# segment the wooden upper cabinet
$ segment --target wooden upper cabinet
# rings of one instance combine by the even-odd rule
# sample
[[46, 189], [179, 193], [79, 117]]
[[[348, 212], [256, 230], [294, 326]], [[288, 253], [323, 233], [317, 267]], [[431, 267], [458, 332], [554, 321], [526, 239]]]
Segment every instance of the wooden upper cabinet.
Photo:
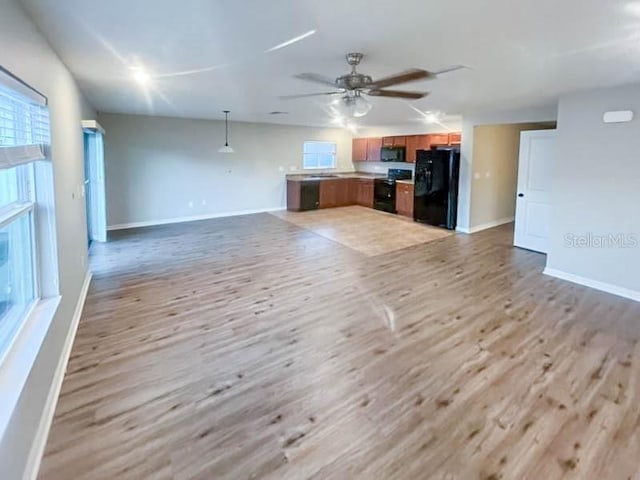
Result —
[[367, 161], [367, 145], [368, 143], [366, 138], [354, 138], [352, 141], [352, 161]]
[[429, 150], [431, 147], [431, 136], [429, 135], [418, 135], [416, 138], [417, 145], [416, 146], [416, 150]]
[[449, 134], [429, 134], [431, 146], [436, 146], [449, 145]]
[[380, 162], [381, 158], [382, 138], [367, 138], [367, 152], [366, 157], [367, 161], [374, 162]]
[[393, 136], [378, 138], [354, 138], [352, 146], [352, 157], [353, 161], [358, 162], [366, 161], [373, 162], [377, 162], [381, 161], [381, 147], [406, 147], [406, 161], [414, 163], [416, 160], [416, 150], [428, 150], [435, 146], [460, 145], [461, 141], [461, 135], [458, 131], [454, 133], [432, 134], [401, 136]]
[[419, 136], [416, 135], [412, 136], [406, 136], [406, 161], [409, 162], [415, 163], [416, 159], [416, 152], [419, 148], [418, 147]]
[[393, 136], [391, 137], [383, 137], [382, 140], [382, 145], [386, 147], [397, 147], [406, 146], [406, 137], [404, 136]]

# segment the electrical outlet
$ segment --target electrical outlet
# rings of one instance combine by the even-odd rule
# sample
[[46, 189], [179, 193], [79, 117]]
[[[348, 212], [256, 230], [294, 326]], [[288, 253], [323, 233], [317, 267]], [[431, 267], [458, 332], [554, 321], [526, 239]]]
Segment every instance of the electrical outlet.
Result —
[[194, 204], [194, 202], [193, 201], [189, 201], [188, 203], [188, 207], [191, 208], [193, 208]]

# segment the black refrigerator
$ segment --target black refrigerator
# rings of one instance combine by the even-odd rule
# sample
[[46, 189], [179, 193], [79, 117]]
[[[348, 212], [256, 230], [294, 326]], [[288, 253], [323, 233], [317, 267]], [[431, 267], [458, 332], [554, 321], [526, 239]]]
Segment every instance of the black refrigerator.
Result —
[[417, 151], [414, 181], [414, 220], [420, 222], [453, 230], [456, 228], [458, 187], [460, 156], [458, 148], [440, 148], [429, 150], [421, 150]]

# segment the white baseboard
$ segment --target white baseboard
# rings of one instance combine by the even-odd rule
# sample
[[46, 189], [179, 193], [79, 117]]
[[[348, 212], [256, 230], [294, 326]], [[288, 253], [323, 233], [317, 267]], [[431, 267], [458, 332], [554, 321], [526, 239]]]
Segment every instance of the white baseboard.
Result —
[[172, 224], [219, 218], [254, 214], [261, 213], [265, 213], [285, 210], [285, 207], [270, 207], [272, 208], [247, 210], [219, 213], [207, 214], [192, 216], [148, 221], [127, 223], [111, 225], [107, 227], [108, 231], [120, 230], [134, 228]]
[[594, 280], [584, 277], [572, 274], [559, 270], [548, 267], [544, 269], [543, 273], [550, 276], [564, 280], [608, 293], [640, 302], [640, 291], [636, 291], [622, 287]]
[[70, 327], [60, 356], [47, 399], [29, 455], [23, 476], [23, 480], [36, 480], [53, 419], [58, 399], [69, 359], [90, 284], [92, 277], [92, 273], [88, 271], [85, 277], [84, 281], [76, 306]]
[[457, 231], [468, 234], [472, 234], [475, 233], [492, 228], [494, 228], [506, 224], [511, 223], [515, 221], [515, 217], [506, 217], [501, 219], [494, 221], [478, 225], [472, 227], [466, 228], [461, 227], [456, 229]]
[[471, 232], [469, 228], [467, 227], [458, 227], [460, 226], [456, 227], [456, 232], [467, 234], [470, 234]]

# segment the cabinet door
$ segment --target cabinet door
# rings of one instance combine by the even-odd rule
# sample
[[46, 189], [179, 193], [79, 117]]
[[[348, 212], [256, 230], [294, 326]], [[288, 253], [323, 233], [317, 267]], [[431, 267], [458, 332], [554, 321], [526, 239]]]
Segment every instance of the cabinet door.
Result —
[[353, 179], [342, 179], [337, 181], [337, 201], [336, 199], [337, 206], [347, 206], [355, 204], [355, 194], [356, 190], [354, 186], [354, 182]]
[[399, 214], [413, 219], [414, 188], [413, 185], [397, 183], [396, 188], [396, 209]]
[[352, 141], [352, 161], [367, 161], [367, 138], [354, 138]]
[[332, 208], [338, 206], [338, 191], [337, 191], [339, 180], [325, 180], [323, 179], [320, 183], [320, 208]]
[[429, 150], [431, 147], [431, 139], [430, 135], [418, 135], [416, 138], [417, 145], [416, 149], [419, 150]]
[[287, 180], [287, 210], [292, 211], [299, 211], [301, 208], [301, 182], [299, 181]]
[[392, 147], [394, 144], [394, 137], [383, 137], [382, 140], [382, 146], [387, 147]]
[[399, 147], [406, 146], [406, 136], [394, 136], [393, 139], [393, 146], [395, 147]]
[[406, 136], [406, 161], [409, 162], [415, 163], [416, 159], [416, 152], [418, 149], [418, 136]]
[[452, 145], [460, 145], [461, 143], [461, 135], [460, 131], [455, 133], [450, 133], [449, 136], [449, 144]]
[[358, 194], [357, 199], [357, 204], [363, 206], [371, 208], [373, 207], [374, 184], [373, 180], [365, 179], [359, 179], [357, 183], [357, 190]]
[[440, 146], [445, 145], [449, 145], [449, 135], [447, 134], [431, 134], [430, 137], [431, 144], [432, 146], [436, 145]]
[[366, 160], [372, 162], [380, 162], [381, 158], [382, 138], [367, 138], [367, 155]]

